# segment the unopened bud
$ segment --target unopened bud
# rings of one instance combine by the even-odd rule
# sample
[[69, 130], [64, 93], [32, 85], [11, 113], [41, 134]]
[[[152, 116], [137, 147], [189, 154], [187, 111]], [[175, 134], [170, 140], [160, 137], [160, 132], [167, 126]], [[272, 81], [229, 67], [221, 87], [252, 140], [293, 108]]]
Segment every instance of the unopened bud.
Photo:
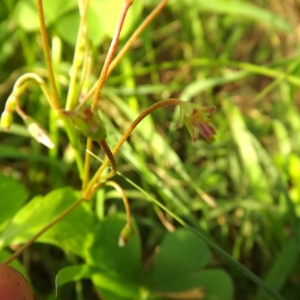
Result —
[[127, 224], [126, 224], [122, 230], [119, 236], [119, 241], [118, 243], [119, 247], [122, 247], [126, 245], [131, 237], [133, 233], [133, 230], [131, 225]]
[[11, 113], [13, 113], [15, 111], [16, 107], [16, 96], [15, 94], [11, 94], [7, 100], [5, 106], [5, 110]]
[[7, 131], [9, 129], [13, 122], [13, 115], [9, 112], [5, 110], [5, 112], [4, 110], [1, 116], [1, 126]]
[[70, 118], [70, 119], [86, 137], [88, 137], [96, 141], [104, 140], [106, 137], [106, 130], [104, 126], [97, 113], [90, 110], [90, 108], [88, 108], [83, 111], [63, 111], [62, 113], [66, 116]]
[[33, 137], [36, 141], [42, 144], [51, 149], [54, 148], [54, 145], [45, 129], [35, 120], [32, 118], [28, 116], [27, 116], [23, 118], [29, 132]]

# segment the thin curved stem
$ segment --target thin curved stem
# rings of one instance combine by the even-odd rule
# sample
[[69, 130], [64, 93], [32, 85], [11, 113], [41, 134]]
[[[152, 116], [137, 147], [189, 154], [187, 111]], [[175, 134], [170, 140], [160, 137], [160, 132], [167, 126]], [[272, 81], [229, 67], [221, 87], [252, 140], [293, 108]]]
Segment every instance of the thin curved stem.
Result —
[[[137, 38], [144, 30], [154, 19], [162, 10], [166, 5], [168, 1], [169, 0], [163, 0], [147, 17], [131, 36], [123, 47], [115, 58], [110, 65], [108, 70], [107, 72], [107, 76], [110, 74], [117, 65], [122, 58], [131, 47]], [[76, 110], [80, 110], [90, 98], [94, 92], [97, 86], [96, 82], [94, 85], [86, 95], [83, 100], [81, 104], [76, 109]]]
[[96, 109], [102, 88], [107, 77], [108, 70], [111, 63], [118, 44], [119, 39], [121, 31], [122, 28], [128, 11], [133, 1], [128, 0], [124, 0], [124, 4], [118, 24], [116, 29], [108, 52], [97, 84], [93, 98], [92, 106], [91, 107], [92, 111]]
[[[177, 106], [177, 105], [181, 106], [183, 102], [184, 101], [172, 98], [160, 101], [156, 103], [149, 107], [140, 114], [133, 122], [125, 132], [113, 149], [112, 152], [111, 150], [113, 156], [115, 156], [121, 147], [128, 138], [135, 128], [145, 117], [158, 108], [163, 106], [172, 105]], [[83, 192], [83, 197], [87, 197], [87, 200], [90, 196], [91, 197], [94, 185], [96, 185], [99, 180], [101, 175], [104, 170], [108, 165], [110, 161], [109, 159], [106, 159], [94, 175]]]
[[114, 69], [125, 54], [131, 47], [134, 42], [137, 38], [154, 19], [163, 9], [166, 5], [169, 0], [163, 0], [162, 2], [158, 4], [156, 8], [150, 13], [142, 23], [131, 36], [126, 43], [112, 62], [108, 71], [108, 76], [112, 71]]
[[[108, 52], [100, 75], [99, 79], [96, 84], [96, 87], [91, 108], [92, 112], [96, 110], [98, 106], [98, 102], [102, 88], [107, 77], [107, 73], [117, 47], [122, 27], [123, 27], [124, 21], [128, 11], [133, 1], [131, 0], [124, 0], [124, 4], [118, 24], [116, 29]], [[83, 188], [85, 188], [87, 183], [89, 179], [90, 163], [90, 159], [86, 159], [85, 161], [84, 169]], [[89, 156], [89, 153], [92, 149], [92, 142], [90, 138], [88, 138], [86, 148], [88, 150], [86, 153], [86, 158]], [[79, 104], [79, 111], [85, 104], [84, 100], [80, 106]]]
[[45, 232], [62, 219], [80, 204], [85, 200], [82, 198], [81, 198], [75, 202], [70, 206], [63, 212], [57, 217], [52, 221], [49, 223], [44, 227], [36, 234], [32, 237], [23, 245], [16, 251], [7, 259], [2, 263], [4, 264], [8, 264], [20, 255], [22, 254], [25, 249], [26, 249], [35, 242], [37, 238], [38, 238]]
[[100, 140], [99, 143], [103, 149], [107, 156], [110, 162], [112, 167], [112, 171], [108, 174], [107, 173], [106, 178], [109, 178], [115, 175], [117, 171], [117, 166], [114, 155], [112, 153], [110, 149], [105, 140]]
[[[94, 182], [94, 183], [88, 191], [87, 193], [83, 192], [85, 200], [86, 199], [90, 199], [94, 191], [102, 185], [104, 180], [112, 178], [117, 172], [117, 165], [114, 156], [111, 151], [105, 140], [101, 140], [103, 141], [99, 141], [100, 146], [102, 147], [107, 156], [107, 160], [111, 163], [112, 168], [111, 172], [110, 172], [107, 174], [98, 178], [98, 180]], [[88, 154], [93, 156], [97, 159], [100, 159], [90, 151], [88, 150], [86, 150]], [[83, 191], [86, 189], [82, 189]]]
[[[52, 66], [50, 53], [47, 33], [44, 16], [42, 0], [37, 0], [38, 13], [39, 17], [40, 27], [43, 47], [49, 78], [52, 89], [53, 95], [52, 99], [54, 108], [58, 111], [62, 109], [61, 108], [59, 101], [58, 93], [55, 80]], [[79, 151], [76, 147], [77, 138], [72, 129], [69, 121], [63, 118], [65, 128], [75, 154], [76, 163], [79, 171], [80, 175], [82, 175], [83, 169], [83, 164], [81, 155]]]
[[84, 190], [88, 183], [89, 179], [90, 165], [91, 161], [91, 157], [90, 152], [92, 151], [93, 141], [92, 139], [88, 138], [87, 140], [86, 149], [89, 151], [86, 151], [85, 156], [84, 166], [82, 182], [82, 190]]
[[131, 212], [129, 202], [127, 196], [126, 196], [124, 191], [120, 185], [113, 181], [108, 181], [104, 184], [106, 185], [114, 187], [119, 193], [121, 197], [125, 208], [126, 214], [126, 225], [130, 227], [132, 226]]
[[[31, 85], [33, 84], [37, 84], [41, 89], [49, 104], [56, 112], [56, 107], [54, 102], [48, 89], [45, 84], [44, 80], [38, 75], [35, 73], [26, 73], [19, 77], [16, 81], [14, 85], [12, 94], [14, 94], [18, 96], [26, 89]], [[31, 80], [26, 82], [24, 81], [31, 79], [33, 80]]]
[[78, 76], [78, 74], [79, 68], [81, 64], [78, 62], [79, 58], [79, 54], [83, 47], [82, 42], [85, 37], [87, 32], [86, 23], [86, 17], [89, 0], [85, 0], [83, 7], [80, 11], [81, 18], [79, 26], [78, 36], [77, 37], [76, 44], [73, 61], [70, 81], [67, 98], [66, 105], [66, 110], [70, 110], [74, 108], [76, 104], [76, 103], [73, 102], [77, 99], [75, 99], [76, 89], [76, 80]]
[[50, 53], [50, 49], [48, 41], [48, 37], [45, 22], [44, 14], [43, 9], [43, 5], [42, 0], [37, 0], [38, 13], [39, 17], [40, 28], [41, 32], [42, 44], [46, 62], [50, 83], [52, 88], [53, 96], [53, 104], [56, 110], [57, 110], [61, 109], [59, 101], [58, 93], [54, 76], [51, 59]]

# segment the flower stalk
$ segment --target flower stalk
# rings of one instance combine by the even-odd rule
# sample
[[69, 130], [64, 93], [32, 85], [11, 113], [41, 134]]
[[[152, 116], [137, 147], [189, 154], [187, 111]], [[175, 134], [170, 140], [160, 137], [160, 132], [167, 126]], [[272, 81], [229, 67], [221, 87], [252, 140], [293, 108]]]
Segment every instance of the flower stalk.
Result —
[[49, 45], [48, 41], [48, 37], [46, 28], [45, 21], [43, 6], [42, 0], [37, 0], [38, 13], [39, 19], [40, 28], [41, 32], [42, 44], [45, 58], [49, 77], [50, 82], [52, 89], [52, 96], [53, 104], [56, 110], [59, 110], [60, 108], [59, 98], [57, 89], [53, 70], [52, 65]]
[[113, 181], [108, 181], [104, 184], [106, 185], [114, 187], [119, 193], [121, 197], [122, 198], [126, 213], [126, 223], [122, 230], [121, 231], [119, 236], [119, 240], [118, 245], [121, 247], [125, 246], [128, 242], [133, 233], [132, 223], [131, 212], [129, 203], [128, 199], [125, 194], [124, 190], [122, 189], [120, 185]]

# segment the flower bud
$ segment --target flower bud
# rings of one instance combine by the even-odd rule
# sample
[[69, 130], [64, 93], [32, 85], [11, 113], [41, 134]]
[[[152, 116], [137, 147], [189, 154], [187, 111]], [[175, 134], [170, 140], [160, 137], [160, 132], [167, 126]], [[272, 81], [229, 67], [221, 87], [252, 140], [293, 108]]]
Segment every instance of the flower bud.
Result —
[[11, 113], [13, 113], [15, 111], [16, 107], [16, 96], [15, 94], [11, 94], [7, 100], [5, 106], [5, 110]]
[[1, 116], [1, 126], [7, 131], [9, 129], [13, 122], [13, 117], [12, 113], [9, 113], [11, 112], [5, 110], [5, 112], [4, 110]]
[[122, 247], [126, 245], [131, 237], [133, 233], [132, 225], [126, 224], [122, 230], [119, 236], [119, 241], [118, 243], [119, 247]]
[[97, 113], [90, 110], [92, 109], [88, 108], [87, 108], [83, 111], [63, 111], [62, 113], [70, 119], [86, 137], [88, 137], [96, 141], [104, 140], [106, 137], [106, 130], [104, 126]]
[[205, 138], [209, 142], [213, 142], [216, 131], [211, 121], [210, 116], [214, 111], [216, 107], [203, 107], [199, 105], [189, 102], [185, 102], [180, 106], [181, 112], [181, 118], [179, 124], [176, 126], [180, 127], [185, 124], [190, 134], [193, 141], [196, 141], [200, 135]]

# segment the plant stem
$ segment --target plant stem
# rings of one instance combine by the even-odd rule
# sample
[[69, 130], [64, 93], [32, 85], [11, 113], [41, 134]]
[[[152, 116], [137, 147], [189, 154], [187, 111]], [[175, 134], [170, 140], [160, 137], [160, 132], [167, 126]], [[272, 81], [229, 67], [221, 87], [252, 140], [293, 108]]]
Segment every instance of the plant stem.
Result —
[[[40, 26], [42, 39], [42, 43], [46, 62], [49, 76], [49, 78], [53, 93], [52, 102], [56, 111], [62, 110], [61, 109], [59, 102], [58, 92], [56, 86], [51, 60], [47, 32], [45, 22], [43, 9], [42, 0], [37, 0], [37, 2], [39, 17]], [[77, 137], [74, 132], [74, 130], [70, 127], [72, 126], [69, 121], [63, 118], [65, 128], [73, 149], [74, 150], [77, 167], [81, 176], [83, 171], [83, 164], [81, 155], [80, 151], [76, 147], [77, 141]]]
[[86, 15], [89, 2], [89, 0], [85, 0], [83, 8], [84, 9], [80, 10], [80, 17], [81, 17], [76, 43], [72, 67], [72, 73], [71, 71], [70, 81], [67, 98], [65, 110], [69, 110], [73, 109], [76, 105], [75, 99], [76, 91], [76, 81], [78, 74], [79, 68], [81, 64], [79, 61], [79, 57], [80, 51], [82, 51], [83, 46], [82, 42], [85, 37], [87, 32], [86, 23]]
[[106, 178], [108, 178], [107, 176], [111, 177], [115, 175], [117, 171], [117, 165], [114, 156], [111, 151], [105, 140], [100, 140], [99, 143], [103, 149], [107, 156], [110, 162], [112, 167], [112, 171], [108, 174], [107, 173]]
[[26, 249], [35, 242], [38, 237], [39, 237], [45, 232], [62, 219], [80, 204], [85, 200], [82, 198], [81, 198], [75, 202], [70, 206], [63, 212], [57, 217], [52, 221], [49, 223], [44, 227], [36, 234], [32, 237], [23, 245], [16, 251], [7, 259], [2, 263], [4, 264], [8, 264], [22, 254], [25, 249]]
[[92, 150], [93, 140], [89, 138], [87, 139], [86, 148], [88, 151], [86, 151], [85, 156], [84, 166], [82, 182], [82, 189], [83, 191], [86, 187], [88, 183], [89, 177], [90, 168], [91, 156], [89, 152], [90, 150], [92, 153]]
[[42, 0], [37, 0], [38, 13], [39, 17], [40, 28], [41, 32], [42, 44], [46, 62], [50, 82], [52, 89], [53, 97], [52, 101], [54, 106], [56, 110], [60, 110], [60, 106], [58, 94], [55, 80], [51, 61], [50, 50], [49, 46], [47, 33], [43, 9], [43, 5]]
[[[120, 35], [124, 22], [127, 12], [133, 1], [129, 0], [125, 0], [119, 21], [116, 29], [108, 52], [99, 78], [96, 87], [91, 108], [92, 112], [96, 110], [98, 106], [98, 102], [103, 85], [107, 76], [108, 69], [110, 65], [117, 47]], [[90, 159], [86, 159], [84, 167], [83, 190], [85, 188], [89, 179], [90, 163]], [[86, 154], [86, 158], [90, 155], [88, 151], [91, 151], [92, 143], [88, 137], [86, 148], [88, 150]], [[85, 105], [85, 101], [78, 107], [78, 111]]]
[[[107, 156], [108, 160], [111, 164], [112, 168], [111, 172], [101, 177], [98, 182], [95, 181], [94, 184], [88, 192], [89, 193], [84, 194], [84, 198], [86, 199], [90, 199], [94, 191], [102, 185], [104, 180], [108, 179], [112, 177], [116, 174], [117, 170], [117, 165], [114, 156], [111, 151], [105, 140], [101, 140], [103, 141], [99, 141], [99, 143], [103, 149]], [[91, 155], [93, 155], [91, 151], [88, 150], [87, 152]], [[100, 182], [99, 182], [101, 179], [102, 183]], [[84, 191], [84, 187], [82, 190]]]
[[[163, 0], [148, 16], [136, 30], [128, 40], [126, 43], [112, 62], [107, 72], [107, 76], [111, 73], [116, 66], [125, 54], [131, 47], [137, 38], [143, 31], [154, 19], [161, 11], [166, 5], [168, 1], [169, 0]], [[77, 109], [81, 108], [83, 104], [85, 104], [94, 92], [97, 86], [97, 82], [90, 90], [86, 95], [83, 100], [82, 103]]]
[[[56, 107], [54, 102], [53, 101], [49, 91], [46, 86], [44, 81], [40, 76], [35, 73], [26, 73], [22, 75], [16, 80], [16, 81], [14, 85], [12, 94], [14, 94], [18, 96], [25, 91], [24, 90], [28, 88], [30, 85], [35, 84], [39, 85], [50, 106], [56, 111]], [[30, 81], [25, 81], [30, 79], [34, 79]]]
[[[113, 149], [112, 152], [111, 150], [113, 156], [115, 156], [121, 147], [128, 138], [137, 125], [148, 115], [155, 110], [160, 107], [170, 105], [178, 106], [182, 105], [183, 102], [184, 101], [172, 98], [160, 101], [156, 103], [149, 107], [140, 114], [133, 122], [125, 132]], [[104, 170], [108, 165], [110, 161], [109, 159], [106, 159], [94, 175], [92, 179], [89, 182], [86, 188], [83, 192], [83, 198], [87, 197], [87, 200], [90, 196], [91, 197], [94, 187], [101, 178], [100, 176]]]
[[108, 76], [112, 71], [114, 69], [125, 54], [131, 47], [134, 42], [137, 38], [145, 29], [154, 19], [163, 9], [166, 5], [168, 1], [169, 0], [163, 0], [162, 2], [158, 4], [156, 8], [150, 13], [142, 23], [135, 31], [131, 36], [123, 47], [113, 61], [110, 66], [108, 72]]
[[93, 111], [97, 108], [100, 95], [103, 86], [106, 78], [107, 76], [108, 70], [113, 58], [113, 56], [116, 50], [119, 39], [119, 38], [124, 22], [128, 10], [132, 3], [132, 1], [126, 0], [124, 0], [124, 4], [118, 24], [116, 29], [108, 52], [97, 84], [95, 92], [93, 98], [92, 106], [91, 107], [92, 111]]
[[75, 159], [78, 171], [79, 171], [80, 177], [82, 180], [84, 169], [82, 154], [78, 146], [78, 136], [76, 135], [74, 126], [70, 120], [66, 118], [63, 114], [60, 114], [60, 116], [63, 120], [64, 122], [64, 128], [66, 132], [73, 150], [74, 151]]
[[131, 216], [131, 212], [129, 203], [128, 199], [125, 194], [124, 191], [120, 185], [113, 181], [108, 181], [104, 184], [106, 185], [114, 187], [120, 194], [121, 197], [125, 208], [126, 214], [127, 224], [130, 228], [132, 225]]

